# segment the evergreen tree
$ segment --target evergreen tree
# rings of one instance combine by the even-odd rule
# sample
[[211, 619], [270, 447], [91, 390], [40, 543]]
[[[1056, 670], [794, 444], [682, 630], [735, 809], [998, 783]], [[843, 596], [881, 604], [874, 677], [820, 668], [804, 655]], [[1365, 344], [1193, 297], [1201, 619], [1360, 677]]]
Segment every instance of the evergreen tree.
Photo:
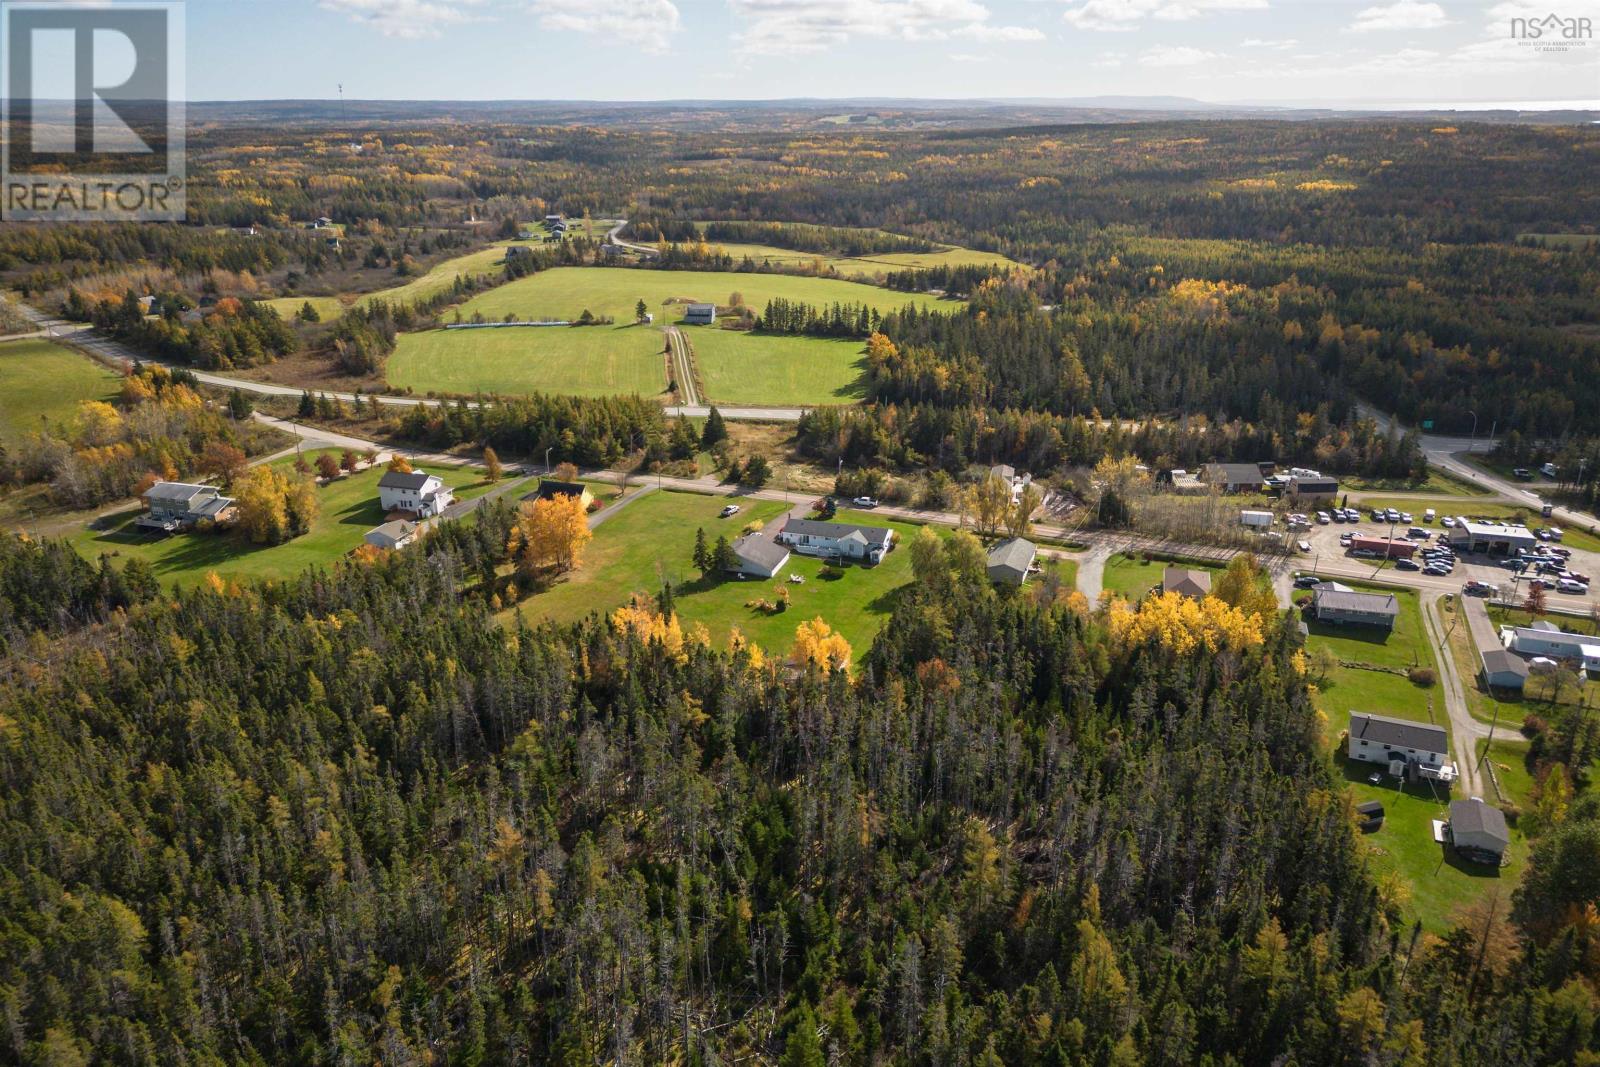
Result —
[[249, 418], [253, 412], [253, 405], [240, 389], [235, 388], [229, 393], [228, 404], [230, 415], [233, 419], [238, 420]]
[[704, 528], [697, 528], [692, 558], [693, 565], [701, 572], [703, 576], [708, 576], [712, 568], [714, 557], [709, 553]]
[[316, 402], [310, 393], [307, 391], [302, 393], [297, 410], [297, 417], [304, 419], [316, 416]]
[[709, 411], [701, 433], [701, 447], [708, 450], [718, 443], [727, 439], [728, 434], [723, 417], [714, 405]]

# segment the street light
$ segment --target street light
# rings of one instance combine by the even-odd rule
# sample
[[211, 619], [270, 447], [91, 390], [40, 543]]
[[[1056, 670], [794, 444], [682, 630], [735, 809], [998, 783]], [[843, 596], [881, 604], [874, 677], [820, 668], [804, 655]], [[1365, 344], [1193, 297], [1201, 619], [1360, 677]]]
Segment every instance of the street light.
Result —
[[551, 473], [550, 460], [550, 456], [554, 446], [551, 446], [546, 448], [546, 473], [547, 477]]
[[1467, 451], [1471, 454], [1475, 449], [1475, 434], [1477, 421], [1478, 417], [1475, 411], [1470, 411], [1472, 419], [1471, 431], [1469, 437], [1469, 447]]

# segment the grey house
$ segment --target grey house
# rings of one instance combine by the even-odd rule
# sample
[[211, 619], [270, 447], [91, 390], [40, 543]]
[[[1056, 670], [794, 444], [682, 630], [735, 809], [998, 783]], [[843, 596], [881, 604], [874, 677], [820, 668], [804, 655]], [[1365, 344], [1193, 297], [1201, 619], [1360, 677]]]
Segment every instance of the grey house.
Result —
[[222, 522], [232, 518], [235, 511], [235, 503], [233, 499], [221, 495], [217, 488], [209, 485], [175, 482], [157, 482], [141, 496], [148, 509], [136, 524], [146, 528], [172, 531], [191, 526], [203, 519]]
[[1498, 864], [1510, 843], [1509, 832], [1503, 812], [1478, 798], [1453, 801], [1449, 807], [1449, 836], [1454, 847], [1467, 858], [1481, 862]]
[[708, 303], [693, 303], [688, 305], [684, 315], [684, 323], [689, 324], [696, 324], [705, 325], [714, 324], [716, 319], [716, 305]]
[[364, 538], [365, 543], [379, 548], [393, 550], [401, 548], [413, 542], [417, 535], [418, 528], [417, 524], [407, 520], [391, 520], [376, 527], [367, 533]]
[[1024, 584], [1037, 556], [1037, 548], [1029, 541], [1022, 538], [1010, 538], [996, 544], [987, 555], [987, 574], [992, 582], [1019, 586]]
[[1485, 685], [1491, 688], [1495, 688], [1520, 691], [1525, 685], [1529, 672], [1528, 663], [1522, 658], [1502, 648], [1481, 651], [1481, 677]]
[[1392, 594], [1326, 590], [1319, 588], [1313, 591], [1312, 608], [1316, 621], [1333, 624], [1374, 626], [1392, 630], [1396, 624], [1399, 612], [1397, 598]]

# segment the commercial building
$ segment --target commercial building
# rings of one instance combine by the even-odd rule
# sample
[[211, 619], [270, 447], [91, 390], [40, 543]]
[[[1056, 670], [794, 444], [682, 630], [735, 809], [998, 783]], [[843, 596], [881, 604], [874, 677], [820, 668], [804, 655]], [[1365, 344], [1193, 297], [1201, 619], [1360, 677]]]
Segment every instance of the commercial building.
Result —
[[1525, 526], [1482, 522], [1460, 519], [1456, 526], [1448, 531], [1448, 541], [1458, 550], [1510, 555], [1521, 549], [1530, 549], [1539, 544], [1537, 537]]

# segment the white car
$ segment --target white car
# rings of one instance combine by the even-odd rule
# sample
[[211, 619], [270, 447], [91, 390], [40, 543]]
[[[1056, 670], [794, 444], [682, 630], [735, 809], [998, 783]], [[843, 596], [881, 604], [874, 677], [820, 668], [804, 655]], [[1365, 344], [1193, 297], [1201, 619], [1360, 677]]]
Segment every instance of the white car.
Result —
[[724, 518], [730, 517], [736, 514], [741, 510], [741, 506], [736, 504], [729, 504], [721, 509], [720, 516]]
[[1588, 593], [1588, 585], [1574, 579], [1560, 578], [1557, 582], [1557, 589], [1560, 593], [1583, 595]]
[[859, 496], [852, 501], [854, 506], [861, 508], [874, 508], [878, 506], [878, 500], [869, 496]]
[[1319, 525], [1327, 525], [1331, 523], [1332, 518], [1329, 512], [1323, 511], [1316, 512], [1316, 520]]
[[1453, 528], [1458, 524], [1455, 518], [1451, 516], [1445, 516], [1440, 520], [1442, 525], [1447, 528]]

